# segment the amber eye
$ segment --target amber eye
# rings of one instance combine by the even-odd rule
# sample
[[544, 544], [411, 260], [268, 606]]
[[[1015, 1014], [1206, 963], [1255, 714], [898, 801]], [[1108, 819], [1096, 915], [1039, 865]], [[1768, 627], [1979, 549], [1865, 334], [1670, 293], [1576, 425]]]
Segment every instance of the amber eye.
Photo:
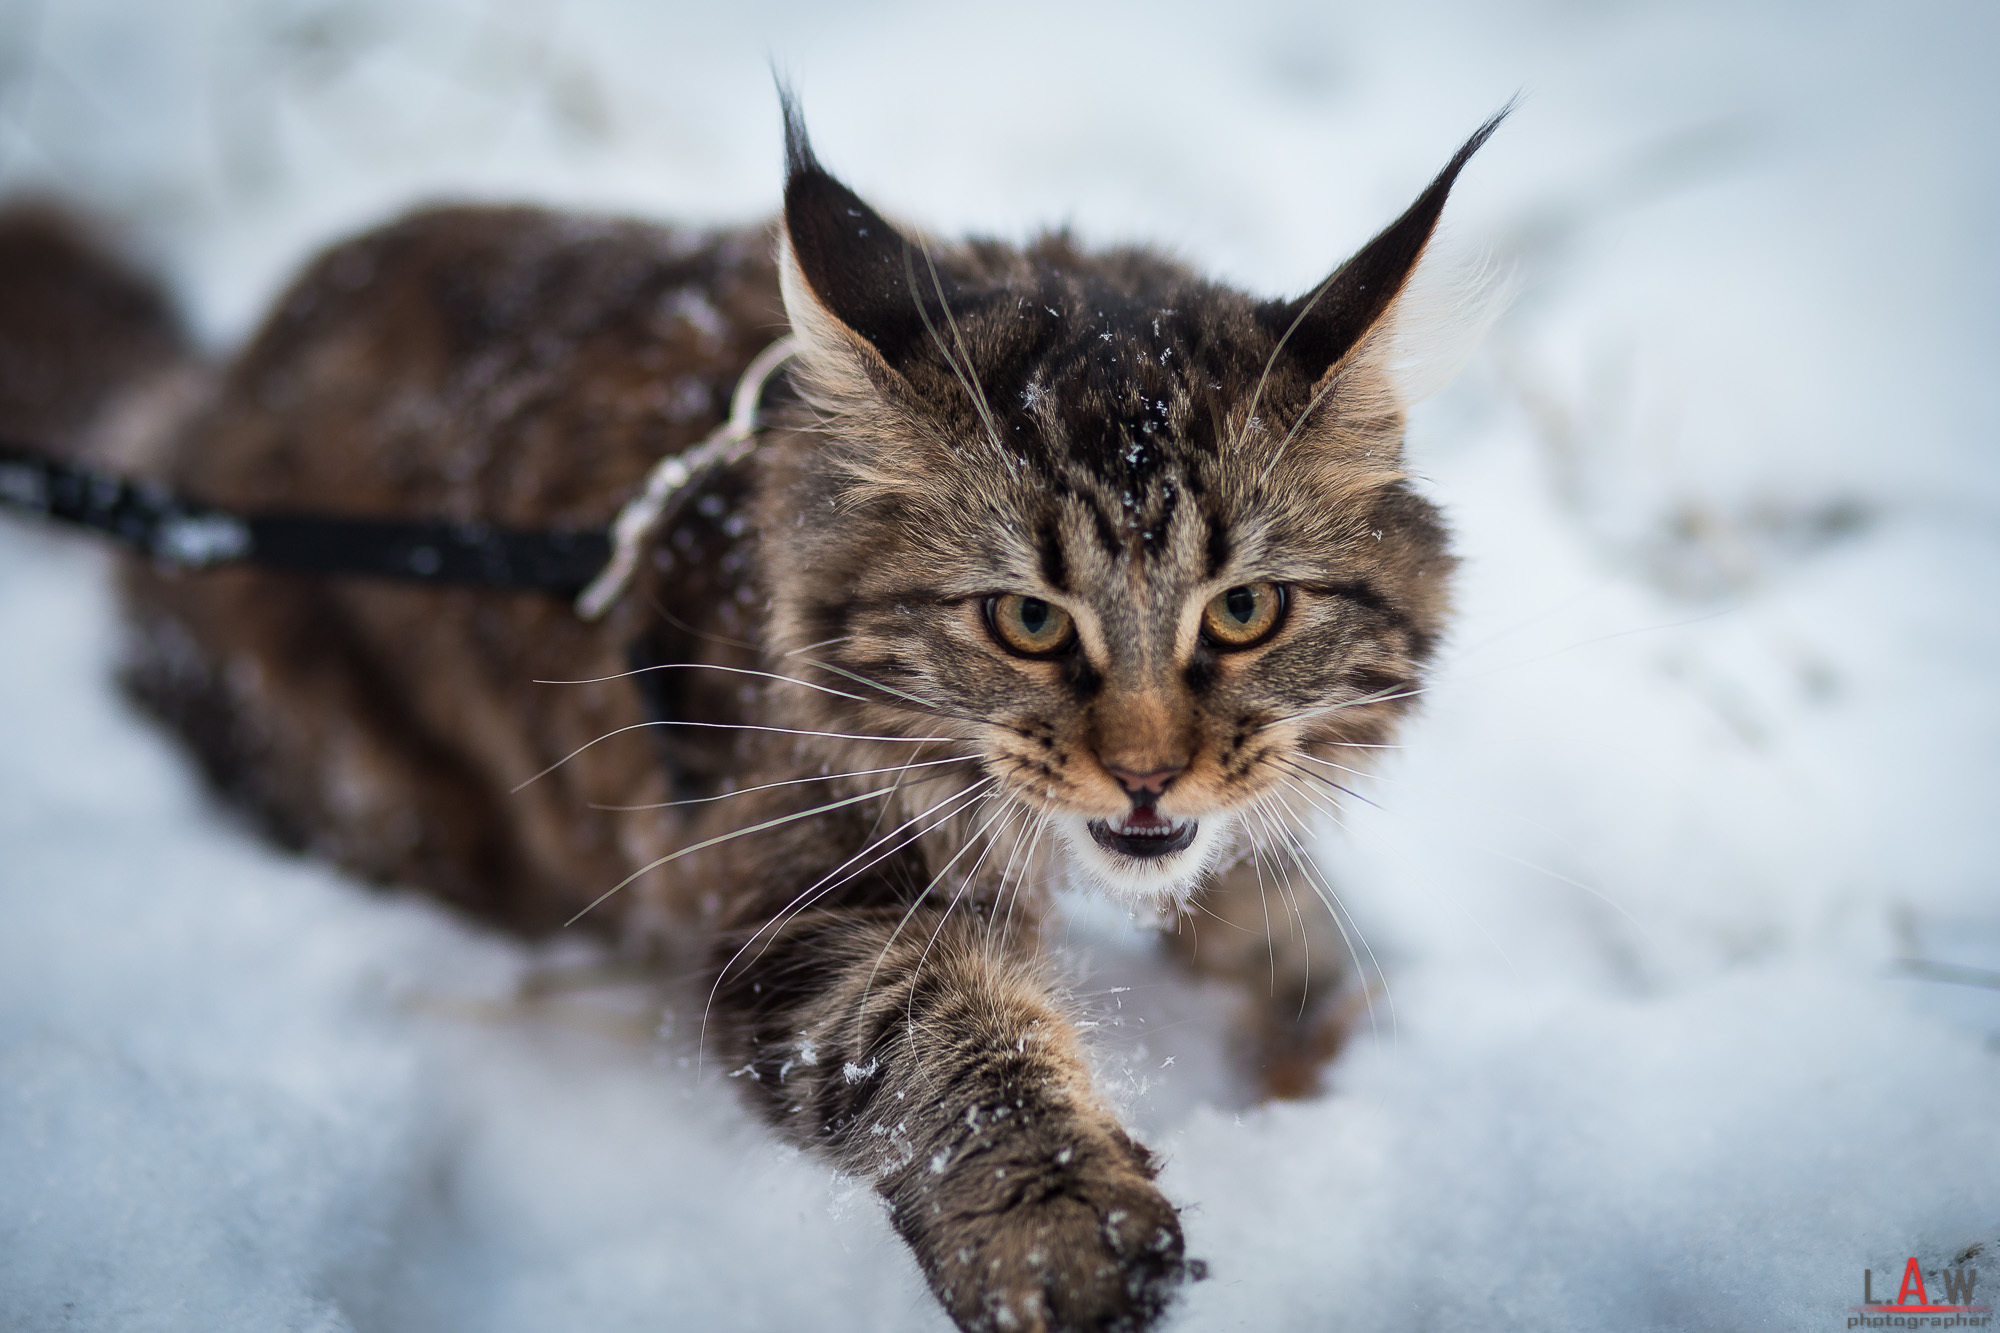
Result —
[[1075, 638], [1074, 621], [1062, 608], [1039, 598], [1010, 593], [989, 598], [987, 604], [988, 621], [1003, 647], [1019, 655], [1031, 657], [1051, 656], [1069, 647]]
[[1211, 599], [1204, 609], [1202, 624], [1204, 634], [1217, 648], [1234, 649], [1249, 647], [1268, 637], [1277, 626], [1285, 604], [1284, 589], [1280, 586], [1266, 581], [1229, 588]]

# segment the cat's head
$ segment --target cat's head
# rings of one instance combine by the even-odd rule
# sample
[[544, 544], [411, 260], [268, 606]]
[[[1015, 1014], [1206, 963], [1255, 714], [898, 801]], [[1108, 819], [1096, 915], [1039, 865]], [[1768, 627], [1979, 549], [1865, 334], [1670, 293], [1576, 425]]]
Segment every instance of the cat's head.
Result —
[[782, 464], [783, 515], [764, 536], [773, 570], [772, 646], [862, 700], [818, 697], [828, 727], [856, 734], [952, 736], [1007, 798], [1044, 815], [1086, 877], [1135, 898], [1173, 898], [1258, 827], [1261, 803], [1327, 794], [1340, 769], [1385, 743], [1413, 701], [1445, 620], [1451, 559], [1437, 511], [1406, 484], [1401, 451], [1405, 404], [1395, 372], [1400, 301], [1459, 170], [1498, 123], [1482, 126], [1406, 212], [1316, 289], [1294, 300], [1259, 300], [1211, 282], [1149, 249], [1086, 251], [1059, 233], [1020, 247], [982, 240], [946, 247], [892, 225], [819, 166], [790, 105], [782, 265], [787, 313], [803, 347], [796, 375], [820, 428]]

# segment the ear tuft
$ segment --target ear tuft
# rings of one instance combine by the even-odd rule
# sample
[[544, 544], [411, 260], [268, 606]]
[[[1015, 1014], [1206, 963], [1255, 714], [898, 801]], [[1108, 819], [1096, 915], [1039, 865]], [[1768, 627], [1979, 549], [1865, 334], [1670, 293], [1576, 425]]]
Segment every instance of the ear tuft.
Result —
[[808, 133], [795, 91], [786, 83], [780, 81], [777, 90], [780, 99], [784, 128], [786, 175], [788, 184], [793, 177], [808, 172], [823, 172], [813, 152]]
[[1511, 101], [1479, 128], [1458, 150], [1414, 203], [1401, 215], [1312, 292], [1291, 302], [1270, 302], [1258, 312], [1267, 325], [1283, 330], [1282, 343], [1286, 355], [1317, 379], [1335, 368], [1389, 315], [1428, 246], [1448, 196], [1464, 166], [1515, 108]]
[[[954, 299], [959, 291], [948, 275], [934, 272], [909, 239], [821, 166], [814, 153], [796, 100], [788, 90], [780, 90], [785, 120], [786, 182], [784, 200], [784, 226], [788, 250], [797, 275], [824, 315], [870, 344], [888, 363], [895, 364], [927, 335], [920, 298]], [[909, 279], [914, 272], [924, 286], [914, 294]], [[790, 309], [795, 326], [802, 322], [800, 310]]]

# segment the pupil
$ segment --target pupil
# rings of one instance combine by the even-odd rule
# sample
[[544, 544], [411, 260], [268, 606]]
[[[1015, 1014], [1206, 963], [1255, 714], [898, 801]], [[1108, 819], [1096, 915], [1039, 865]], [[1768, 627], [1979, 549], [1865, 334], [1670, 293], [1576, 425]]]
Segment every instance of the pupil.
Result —
[[1023, 628], [1031, 635], [1039, 635], [1045, 628], [1049, 620], [1049, 605], [1040, 599], [1024, 598], [1020, 604], [1019, 617]]
[[1239, 623], [1248, 624], [1252, 618], [1256, 603], [1255, 593], [1247, 587], [1239, 587], [1228, 591], [1225, 595], [1225, 607], [1229, 615]]

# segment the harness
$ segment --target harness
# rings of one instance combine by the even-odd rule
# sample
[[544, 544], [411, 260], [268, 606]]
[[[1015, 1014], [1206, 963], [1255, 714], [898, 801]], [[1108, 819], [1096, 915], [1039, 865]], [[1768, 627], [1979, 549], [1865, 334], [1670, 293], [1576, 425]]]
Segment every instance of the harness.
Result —
[[153, 483], [133, 481], [68, 463], [20, 443], [0, 439], [0, 507], [104, 533], [167, 568], [193, 571], [235, 565], [330, 577], [378, 578], [423, 584], [544, 593], [572, 599], [578, 617], [593, 622], [609, 611], [630, 584], [647, 541], [672, 516], [694, 480], [747, 455], [754, 444], [764, 390], [775, 372], [799, 350], [789, 335], [769, 345], [750, 363], [734, 389], [728, 418], [695, 446], [660, 461], [606, 529], [518, 529], [480, 523], [369, 519], [284, 511], [241, 513], [201, 504]]

